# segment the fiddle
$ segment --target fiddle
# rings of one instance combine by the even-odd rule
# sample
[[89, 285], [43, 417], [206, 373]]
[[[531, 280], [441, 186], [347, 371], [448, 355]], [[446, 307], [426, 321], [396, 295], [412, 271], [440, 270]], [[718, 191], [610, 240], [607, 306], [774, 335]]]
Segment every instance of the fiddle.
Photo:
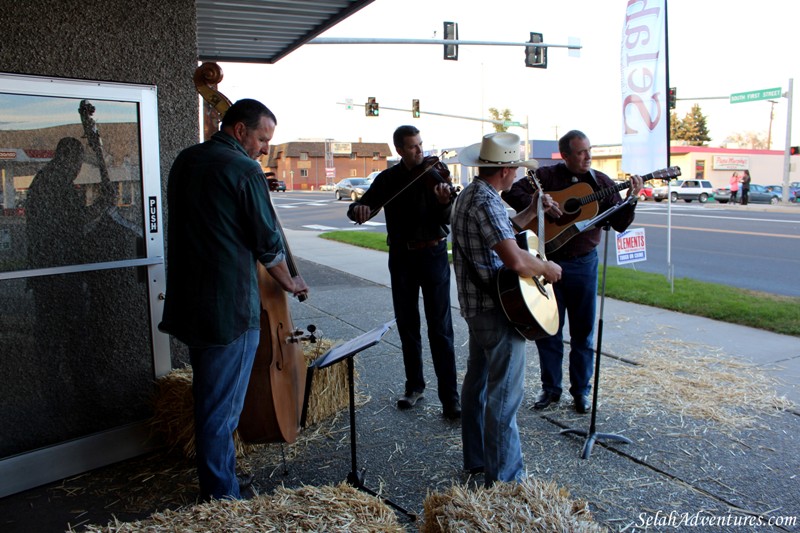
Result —
[[[455, 198], [458, 193], [452, 183], [451, 174], [448, 167], [436, 156], [433, 155], [424, 157], [422, 163], [412, 171], [412, 183], [419, 178], [423, 178], [425, 185], [433, 191], [438, 184], [444, 184], [449, 188], [451, 200]], [[419, 174], [415, 175], [416, 170], [419, 169]]]
[[[411, 178], [408, 183], [382, 204], [374, 208], [370, 208], [366, 206], [359, 205], [355, 207], [356, 217], [354, 219], [356, 224], [361, 224], [373, 218], [383, 208], [408, 188], [422, 178], [424, 184], [434, 193], [437, 185], [444, 184], [449, 188], [451, 201], [457, 196], [457, 189], [452, 185], [449, 168], [435, 156], [431, 155], [423, 158], [422, 162], [411, 170]], [[365, 211], [359, 212], [360, 208]]]

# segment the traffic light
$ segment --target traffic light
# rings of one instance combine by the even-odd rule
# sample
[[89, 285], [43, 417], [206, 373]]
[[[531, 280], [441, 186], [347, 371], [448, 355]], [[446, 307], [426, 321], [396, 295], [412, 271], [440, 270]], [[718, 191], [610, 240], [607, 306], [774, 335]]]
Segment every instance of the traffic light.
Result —
[[[547, 47], [533, 47], [525, 46], [525, 67], [542, 68], [547, 68]], [[543, 34], [540, 33], [530, 32], [530, 36], [529, 43], [543, 43]]]
[[419, 118], [420, 114], [419, 99], [413, 99], [412, 102], [412, 116], [415, 118]]
[[[444, 40], [458, 40], [458, 24], [453, 22], [444, 22]], [[458, 60], [458, 45], [454, 45], [444, 44], [444, 60]]]
[[668, 108], [671, 109], [675, 109], [676, 107], [677, 95], [677, 91], [676, 87], [670, 87], [668, 90]]
[[790, 155], [800, 155], [800, 146], [791, 146], [790, 149]]
[[365, 116], [375, 117], [379, 116], [379, 105], [376, 101], [376, 97], [368, 97], [368, 101], [365, 105]]

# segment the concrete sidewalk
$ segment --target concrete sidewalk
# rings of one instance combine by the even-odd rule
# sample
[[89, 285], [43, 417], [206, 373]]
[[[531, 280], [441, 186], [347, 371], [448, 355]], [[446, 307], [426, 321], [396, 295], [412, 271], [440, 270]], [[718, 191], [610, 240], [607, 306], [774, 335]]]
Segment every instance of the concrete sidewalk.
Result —
[[[776, 392], [785, 396], [796, 406], [800, 406], [800, 338], [777, 334], [752, 328], [606, 298], [604, 312], [603, 351], [614, 351], [614, 347], [628, 345], [649, 331], [658, 329], [667, 336], [684, 342], [701, 344], [716, 348], [729, 355], [754, 364], [765, 370], [779, 382]], [[316, 263], [353, 275], [383, 286], [390, 287], [388, 267], [388, 258], [386, 253], [356, 247], [317, 237], [321, 232], [311, 231], [285, 230], [295, 256]], [[451, 285], [451, 302], [454, 308], [459, 308], [454, 276]], [[564, 334], [567, 339], [569, 334], [565, 328]], [[598, 319], [600, 312], [600, 304], [598, 300]]]
[[[581, 456], [587, 440], [562, 433], [563, 429], [586, 428], [592, 416], [576, 414], [568, 397], [544, 411], [530, 409], [540, 384], [535, 344], [527, 343], [525, 399], [516, 417], [528, 475], [556, 484], [589, 503], [593, 518], [613, 531], [631, 533], [644, 530], [643, 522], [674, 513], [678, 517], [791, 519], [780, 527], [762, 527], [759, 531], [800, 531], [800, 502], [797, 498], [800, 422], [797, 384], [800, 340], [687, 315], [606, 299], [597, 419], [598, 431], [610, 431], [632, 440], [627, 444], [598, 440], [588, 461]], [[365, 476], [364, 485], [421, 517], [425, 498], [432, 492], [444, 492], [455, 483], [480, 484], [483, 478], [470, 478], [462, 471], [461, 423], [444, 419], [436, 395], [436, 380], [426, 342], [423, 359], [428, 386], [424, 400], [413, 409], [400, 411], [395, 402], [403, 390], [402, 350], [396, 328], [391, 328], [378, 344], [354, 356], [358, 403], [353, 425], [346, 411], [302, 431], [297, 443], [288, 446], [273, 444], [259, 447], [240, 461], [240, 468], [255, 475], [254, 485], [261, 494], [271, 494], [277, 487], [324, 486], [345, 481], [354, 466]], [[0, 499], [0, 529], [5, 533], [51, 532], [146, 518], [154, 512], [192, 506], [198, 491], [194, 464], [174, 450], [161, 450]], [[299, 267], [312, 290], [308, 301], [291, 300], [293, 322], [298, 328], [314, 323], [323, 339], [336, 342], [353, 338], [393, 319], [386, 254], [321, 239], [313, 231], [286, 231]], [[454, 311], [455, 348], [460, 382], [466, 369], [468, 334], [465, 321]], [[762, 386], [761, 372], [737, 361], [751, 361], [781, 380], [778, 392], [795, 403], [791, 410], [775, 409], [773, 385]], [[744, 404], [732, 401], [721, 382], [743, 384], [748, 392]], [[711, 373], [702, 394], [686, 392], [707, 369]], [[719, 526], [694, 530], [735, 533], [749, 528]], [[421, 526], [398, 515], [409, 533]], [[357, 446], [351, 448], [351, 428], [357, 430]], [[676, 527], [649, 527], [649, 531], [673, 531]], [[706, 406], [723, 416], [704, 416]], [[680, 362], [665, 370], [661, 362]]]

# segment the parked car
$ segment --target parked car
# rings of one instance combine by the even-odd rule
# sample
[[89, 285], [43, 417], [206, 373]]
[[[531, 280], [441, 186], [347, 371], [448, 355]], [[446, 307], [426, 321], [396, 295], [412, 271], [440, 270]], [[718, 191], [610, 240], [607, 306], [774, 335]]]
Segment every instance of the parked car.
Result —
[[713, 197], [716, 202], [724, 204], [729, 202], [731, 199], [731, 192], [730, 187], [724, 187], [718, 188], [713, 190]]
[[797, 202], [800, 198], [800, 181], [796, 181], [789, 184], [789, 202]]
[[324, 184], [319, 186], [319, 191], [333, 191], [335, 186], [334, 184]]
[[286, 185], [284, 181], [273, 178], [268, 178], [269, 188], [271, 192], [286, 192]]
[[371, 185], [376, 177], [383, 171], [373, 171], [365, 178], [368, 182]]
[[[678, 199], [682, 199], [687, 203], [696, 200], [704, 204], [713, 194], [714, 190], [710, 181], [692, 179], [694, 180], [678, 180], [673, 183], [670, 200], [675, 203]], [[657, 203], [667, 198], [668, 190], [668, 186], [664, 186], [653, 189], [653, 198]]]
[[370, 187], [370, 183], [364, 177], [356, 177], [352, 178], [346, 178], [335, 184], [334, 189], [334, 193], [336, 200], [341, 200], [345, 198], [349, 198], [353, 201], [358, 201]]
[[748, 198], [748, 203], [766, 203], [774, 205], [780, 203], [782, 198], [782, 188], [779, 186], [765, 186], [751, 183]]
[[638, 198], [639, 201], [645, 201], [653, 198], [653, 186], [649, 183], [644, 183], [643, 187], [639, 193]]
[[[800, 194], [800, 182], [790, 182], [788, 190], [788, 202], [796, 202]], [[782, 199], [782, 195], [783, 189], [782, 185], [768, 185], [767, 188], [771, 192], [777, 192]]]

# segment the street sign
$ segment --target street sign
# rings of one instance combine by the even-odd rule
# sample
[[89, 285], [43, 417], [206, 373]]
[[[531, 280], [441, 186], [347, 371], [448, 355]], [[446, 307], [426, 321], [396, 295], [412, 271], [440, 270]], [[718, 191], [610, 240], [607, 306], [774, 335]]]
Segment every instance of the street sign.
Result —
[[504, 127], [510, 127], [514, 126], [518, 127], [521, 126], [521, 123], [516, 121], [504, 121], [503, 124]]
[[738, 103], [779, 98], [782, 96], [781, 88], [774, 88], [761, 90], [751, 91], [743, 93], [735, 93], [730, 95], [730, 104]]

